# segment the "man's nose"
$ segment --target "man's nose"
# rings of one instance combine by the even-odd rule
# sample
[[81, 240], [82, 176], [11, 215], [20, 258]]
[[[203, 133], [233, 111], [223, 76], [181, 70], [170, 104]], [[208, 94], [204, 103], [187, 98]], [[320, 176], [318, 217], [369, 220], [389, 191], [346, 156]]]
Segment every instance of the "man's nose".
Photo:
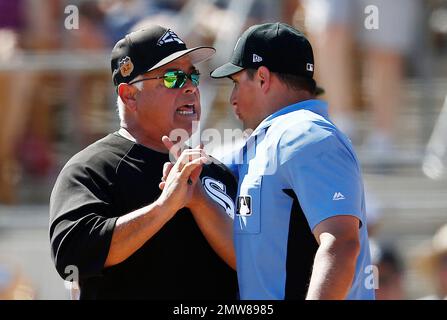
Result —
[[237, 104], [236, 95], [233, 89], [231, 96], [230, 97], [230, 104], [234, 106]]
[[185, 91], [183, 92], [189, 94], [194, 93], [198, 90], [198, 86], [195, 86], [190, 78], [187, 78], [187, 79], [183, 87], [181, 88]]

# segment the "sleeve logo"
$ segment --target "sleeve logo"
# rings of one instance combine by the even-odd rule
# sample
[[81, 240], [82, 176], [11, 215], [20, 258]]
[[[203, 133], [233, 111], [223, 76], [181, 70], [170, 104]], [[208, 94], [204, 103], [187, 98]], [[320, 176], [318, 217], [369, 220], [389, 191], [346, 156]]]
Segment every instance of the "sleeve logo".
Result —
[[221, 182], [210, 177], [207, 176], [202, 179], [202, 183], [208, 195], [217, 203], [222, 206], [228, 215], [233, 219], [234, 219], [235, 206], [233, 201], [230, 196], [227, 195], [226, 190], [226, 185]]

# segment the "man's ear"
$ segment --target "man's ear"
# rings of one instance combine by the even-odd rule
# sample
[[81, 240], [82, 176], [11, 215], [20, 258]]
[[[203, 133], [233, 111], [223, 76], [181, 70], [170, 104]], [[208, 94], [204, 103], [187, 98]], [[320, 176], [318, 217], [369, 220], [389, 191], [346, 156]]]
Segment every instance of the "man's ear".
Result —
[[126, 108], [130, 108], [130, 110], [135, 111], [137, 106], [136, 99], [136, 94], [138, 93], [138, 89], [133, 86], [126, 83], [120, 83], [118, 87], [118, 94], [121, 99], [126, 107]]
[[262, 67], [259, 67], [256, 74], [257, 80], [260, 86], [262, 91], [265, 93], [268, 91], [271, 85], [271, 73], [269, 69], [264, 66], [260, 66]]

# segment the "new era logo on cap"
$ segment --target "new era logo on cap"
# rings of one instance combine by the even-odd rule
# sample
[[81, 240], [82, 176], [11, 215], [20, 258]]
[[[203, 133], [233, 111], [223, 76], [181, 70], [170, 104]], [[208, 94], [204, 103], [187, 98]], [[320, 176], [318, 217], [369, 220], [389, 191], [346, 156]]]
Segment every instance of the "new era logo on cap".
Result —
[[313, 72], [314, 70], [314, 65], [311, 63], [307, 63], [306, 68], [307, 71], [309, 71]]
[[172, 42], [174, 41], [180, 44], [184, 44], [184, 43], [171, 29], [167, 30], [165, 34], [158, 40], [157, 45], [161, 46], [162, 45], [166, 43]]
[[253, 54], [253, 62], [259, 62], [263, 61], [262, 57], [258, 56], [257, 54]]

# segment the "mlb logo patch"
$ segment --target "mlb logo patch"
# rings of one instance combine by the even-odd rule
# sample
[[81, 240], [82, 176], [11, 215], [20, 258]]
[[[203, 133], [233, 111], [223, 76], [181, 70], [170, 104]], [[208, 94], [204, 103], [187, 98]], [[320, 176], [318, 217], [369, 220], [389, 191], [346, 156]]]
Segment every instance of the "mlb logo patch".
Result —
[[239, 196], [237, 200], [237, 207], [236, 214], [242, 216], [250, 216], [252, 213], [252, 201], [251, 196]]
[[126, 56], [119, 61], [119, 66], [120, 72], [123, 77], [126, 77], [130, 75], [134, 69], [134, 66], [130, 57]]

